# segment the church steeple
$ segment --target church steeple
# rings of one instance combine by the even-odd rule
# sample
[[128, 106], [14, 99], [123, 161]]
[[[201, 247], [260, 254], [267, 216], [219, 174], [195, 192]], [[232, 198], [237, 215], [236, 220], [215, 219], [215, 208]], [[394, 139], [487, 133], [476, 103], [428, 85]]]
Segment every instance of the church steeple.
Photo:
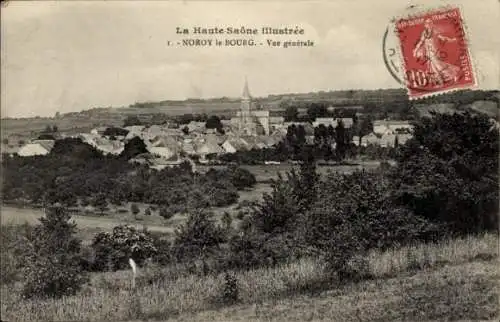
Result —
[[247, 77], [245, 77], [245, 81], [243, 90], [242, 99], [245, 100], [250, 100], [251, 98], [249, 90], [248, 85]]

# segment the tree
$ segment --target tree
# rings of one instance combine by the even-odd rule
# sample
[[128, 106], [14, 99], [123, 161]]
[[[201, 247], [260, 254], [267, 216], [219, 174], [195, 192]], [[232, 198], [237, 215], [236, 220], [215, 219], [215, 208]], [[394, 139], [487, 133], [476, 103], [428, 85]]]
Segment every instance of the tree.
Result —
[[133, 115], [129, 115], [124, 121], [124, 127], [138, 125], [143, 125], [141, 121], [138, 117], [139, 116]]
[[2, 142], [5, 146], [6, 145], [10, 142], [9, 141], [7, 138], [3, 138], [5, 139], [2, 139]]
[[335, 153], [337, 161], [341, 161], [345, 158], [348, 147], [348, 143], [346, 130], [342, 121], [343, 120], [339, 120], [335, 129], [335, 143], [336, 141]]
[[258, 230], [264, 233], [273, 234], [283, 233], [289, 231], [293, 231], [295, 227], [297, 215], [297, 210], [299, 207], [299, 201], [297, 197], [294, 193], [294, 187], [291, 186], [288, 181], [283, 179], [281, 175], [279, 175], [278, 179], [271, 182], [272, 192], [263, 194], [263, 201], [257, 206], [252, 215], [252, 219]]
[[40, 218], [40, 222], [27, 237], [28, 243], [24, 261], [25, 265], [23, 271], [25, 278], [23, 289], [24, 296], [29, 297], [59, 297], [65, 295], [74, 295], [88, 280], [88, 276], [82, 272], [80, 264], [82, 259], [80, 253], [81, 245], [81, 241], [75, 237], [76, 231], [76, 224], [70, 221], [71, 218], [63, 207], [52, 207], [47, 210], [45, 217]]
[[185, 125], [182, 129], [182, 132], [185, 134], [183, 135], [188, 135], [189, 133], [189, 128], [186, 126]]
[[359, 139], [359, 146], [361, 146], [362, 138], [367, 135], [373, 132], [373, 124], [372, 120], [368, 117], [366, 117], [356, 124], [355, 132]]
[[53, 129], [50, 125], [46, 125], [45, 129], [42, 132], [42, 133], [47, 134], [53, 133]]
[[229, 175], [231, 179], [232, 184], [238, 189], [250, 188], [252, 187], [257, 183], [256, 178], [254, 174], [248, 170], [238, 167], [231, 167], [229, 170]]
[[129, 141], [125, 144], [124, 149], [120, 155], [121, 158], [128, 160], [133, 158], [138, 155], [143, 153], [147, 153], [148, 151], [145, 144], [142, 139], [138, 137], [134, 137]]
[[196, 209], [191, 211], [185, 224], [181, 225], [179, 229], [176, 229], [173, 247], [174, 255], [180, 260], [187, 260], [191, 261], [195, 259], [203, 259], [215, 251], [219, 249], [221, 243], [225, 241], [225, 236], [223, 230], [215, 224], [212, 214], [201, 209]]
[[286, 122], [290, 122], [297, 121], [298, 115], [299, 114], [297, 106], [291, 105], [289, 106], [287, 106], [285, 111], [285, 115], [284, 117]]
[[146, 259], [153, 257], [158, 253], [158, 249], [156, 248], [154, 239], [149, 232], [145, 229], [141, 231], [132, 226], [124, 225], [113, 227], [113, 232], [100, 232], [93, 238], [91, 246], [95, 253], [94, 269], [99, 271], [123, 269], [128, 267], [129, 263], [129, 258], [132, 258], [138, 265], [142, 265]]
[[408, 207], [417, 214], [436, 222], [447, 223], [453, 231], [462, 234], [498, 229], [498, 170], [499, 132], [492, 128], [490, 119], [484, 115], [472, 115], [468, 113], [456, 113], [452, 115], [432, 113], [432, 118], [424, 118], [414, 124], [413, 138], [400, 148], [397, 159], [398, 163], [392, 176], [398, 202]]
[[127, 130], [122, 128], [116, 127], [107, 127], [103, 133], [104, 136], [125, 136], [130, 132]]
[[219, 117], [215, 115], [213, 115], [209, 117], [208, 118], [205, 125], [205, 127], [208, 129], [222, 129], [223, 126]]
[[222, 219], [221, 219], [224, 229], [226, 229], [226, 231], [229, 231], [231, 228], [232, 222], [233, 220], [229, 212], [225, 211], [223, 214]]
[[149, 207], [145, 209], [144, 214], [144, 215], [149, 216], [151, 216], [151, 211], [150, 207]]
[[54, 135], [45, 133], [43, 133], [39, 135], [37, 139], [40, 140], [55, 140], [55, 139]]
[[328, 110], [326, 105], [322, 103], [311, 103], [309, 107], [307, 109], [307, 113], [310, 119], [313, 120], [320, 117], [326, 117], [328, 114]]
[[102, 193], [100, 193], [96, 195], [91, 199], [91, 205], [100, 211], [100, 212], [102, 215], [107, 208], [108, 203], [106, 197], [106, 195]]
[[420, 240], [431, 240], [439, 235], [445, 236], [445, 231], [434, 225], [421, 216], [417, 216], [401, 206], [394, 205], [390, 192], [390, 181], [381, 174], [368, 172], [364, 170], [348, 174], [330, 174], [318, 187], [316, 201], [311, 205], [307, 215], [305, 234], [306, 243], [326, 255], [329, 271], [338, 273], [346, 270], [348, 261], [356, 255], [363, 255], [371, 248], [383, 249], [403, 245]]

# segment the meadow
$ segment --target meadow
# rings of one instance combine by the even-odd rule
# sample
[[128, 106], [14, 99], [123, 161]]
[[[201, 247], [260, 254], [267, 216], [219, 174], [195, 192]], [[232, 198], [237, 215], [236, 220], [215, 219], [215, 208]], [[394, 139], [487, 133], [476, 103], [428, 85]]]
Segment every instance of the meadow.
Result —
[[310, 321], [314, 320], [343, 321], [430, 320], [436, 319], [467, 320], [490, 320], [498, 317], [497, 307], [499, 298], [495, 287], [498, 277], [498, 236], [490, 234], [448, 240], [437, 244], [419, 244], [383, 252], [374, 251], [367, 254], [369, 278], [356, 282], [345, 282], [325, 277], [321, 261], [314, 259], [304, 259], [275, 267], [235, 272], [239, 293], [239, 302], [231, 306], [221, 305], [220, 299], [224, 278], [222, 274], [203, 276], [188, 274], [179, 266], [159, 267], [151, 265], [139, 269], [136, 289], [131, 288], [131, 271], [122, 271], [92, 274], [90, 283], [76, 295], [55, 299], [23, 300], [19, 294], [19, 285], [3, 286], [1, 294], [2, 319], [9, 321], [179, 321]]

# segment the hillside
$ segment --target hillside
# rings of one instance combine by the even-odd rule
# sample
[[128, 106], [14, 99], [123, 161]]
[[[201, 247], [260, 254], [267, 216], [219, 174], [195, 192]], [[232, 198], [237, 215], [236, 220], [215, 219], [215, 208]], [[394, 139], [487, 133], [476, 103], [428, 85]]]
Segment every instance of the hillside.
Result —
[[326, 278], [322, 272], [322, 265], [316, 260], [301, 260], [271, 268], [254, 269], [235, 273], [241, 303], [234, 305], [222, 305], [216, 301], [224, 284], [223, 274], [202, 276], [187, 273], [180, 267], [172, 267], [161, 270], [157, 267], [144, 268], [139, 271], [138, 287], [135, 293], [130, 290], [130, 271], [122, 271], [94, 274], [91, 285], [77, 295], [62, 298], [32, 301], [21, 300], [17, 287], [9, 290], [2, 288], [2, 317], [11, 321], [57, 321], [80, 320], [98, 321], [107, 320], [132, 321], [330, 321], [453, 320], [493, 320], [498, 317], [498, 296], [496, 284], [500, 276], [497, 269], [498, 261], [498, 236], [488, 235], [451, 240], [435, 245], [424, 244], [381, 252], [371, 252], [367, 257], [371, 278], [358, 282], [353, 281], [342, 284]]

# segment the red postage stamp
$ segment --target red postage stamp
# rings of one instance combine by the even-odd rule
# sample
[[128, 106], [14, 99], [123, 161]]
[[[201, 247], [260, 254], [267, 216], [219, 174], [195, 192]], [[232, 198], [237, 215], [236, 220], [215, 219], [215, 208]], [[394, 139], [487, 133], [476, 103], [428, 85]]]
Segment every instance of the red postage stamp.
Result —
[[417, 99], [459, 89], [475, 88], [477, 81], [467, 41], [462, 17], [459, 8], [442, 8], [395, 20], [396, 32], [399, 42], [405, 81], [410, 99]]

